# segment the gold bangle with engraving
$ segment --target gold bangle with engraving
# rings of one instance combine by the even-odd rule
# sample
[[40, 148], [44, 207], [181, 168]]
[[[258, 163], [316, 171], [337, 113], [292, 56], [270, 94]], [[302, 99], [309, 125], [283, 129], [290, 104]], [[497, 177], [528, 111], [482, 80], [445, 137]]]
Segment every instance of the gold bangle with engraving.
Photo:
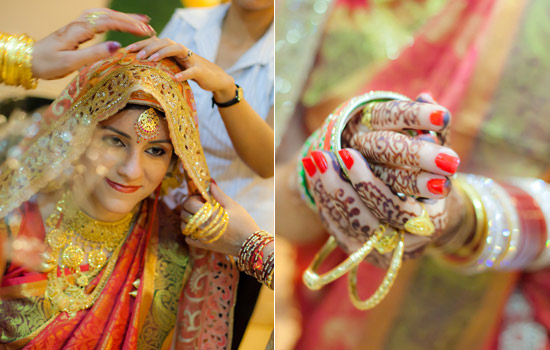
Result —
[[358, 266], [355, 266], [350, 272], [348, 276], [348, 292], [353, 305], [360, 310], [365, 310], [373, 308], [381, 302], [390, 290], [401, 267], [404, 250], [404, 235], [403, 231], [399, 231], [399, 240], [395, 248], [389, 268], [384, 279], [378, 288], [372, 296], [365, 300], [361, 300], [358, 294], [357, 287], [357, 274]]
[[348, 258], [331, 270], [321, 275], [316, 272], [328, 256], [337, 246], [335, 238], [331, 236], [322, 248], [315, 256], [313, 260], [303, 275], [303, 281], [307, 287], [313, 290], [317, 290], [339, 278], [359, 264], [372, 250], [380, 238], [381, 234], [376, 232], [364, 243], [364, 245], [355, 252], [348, 256]]

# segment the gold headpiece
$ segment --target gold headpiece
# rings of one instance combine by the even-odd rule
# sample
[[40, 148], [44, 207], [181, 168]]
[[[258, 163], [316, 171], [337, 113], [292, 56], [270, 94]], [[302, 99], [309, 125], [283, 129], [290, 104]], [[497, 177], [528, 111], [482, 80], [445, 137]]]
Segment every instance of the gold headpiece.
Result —
[[137, 136], [137, 143], [139, 143], [142, 139], [146, 141], [153, 139], [159, 135], [160, 125], [160, 120], [158, 115], [153, 108], [149, 108], [140, 115], [134, 125]]

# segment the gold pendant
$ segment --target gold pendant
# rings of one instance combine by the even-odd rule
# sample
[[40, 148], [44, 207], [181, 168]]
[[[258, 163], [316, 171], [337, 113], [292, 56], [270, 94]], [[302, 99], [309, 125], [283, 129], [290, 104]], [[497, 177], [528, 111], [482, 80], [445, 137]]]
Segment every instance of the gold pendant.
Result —
[[88, 263], [91, 268], [95, 270], [101, 268], [105, 263], [107, 259], [107, 257], [104, 251], [99, 249], [95, 249], [97, 250], [94, 250], [88, 254]]
[[76, 269], [77, 268], [81, 265], [84, 259], [84, 253], [82, 249], [80, 247], [71, 245], [70, 246], [66, 248], [63, 252], [62, 257], [62, 261], [64, 265], [70, 268]]
[[58, 229], [52, 229], [48, 234], [47, 238], [47, 242], [51, 247], [55, 249], [59, 249], [62, 247], [66, 244], [67, 238], [66, 234], [62, 231]]
[[435, 232], [435, 227], [430, 218], [423, 204], [422, 205], [423, 209], [421, 215], [417, 217], [412, 218], [407, 221], [404, 226], [405, 230], [410, 233], [422, 236], [430, 236]]

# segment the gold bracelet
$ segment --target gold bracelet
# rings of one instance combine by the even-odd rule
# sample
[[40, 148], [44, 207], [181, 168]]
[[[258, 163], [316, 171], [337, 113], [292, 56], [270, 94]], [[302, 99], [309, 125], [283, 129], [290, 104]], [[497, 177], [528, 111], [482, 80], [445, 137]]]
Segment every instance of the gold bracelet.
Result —
[[204, 223], [208, 222], [209, 219], [211, 221], [202, 229], [200, 224], [193, 233], [191, 238], [198, 239], [203, 239], [207, 237], [210, 233], [211, 229], [216, 226], [223, 215], [225, 211], [217, 202], [212, 209], [212, 212], [208, 219], [206, 219]]
[[225, 232], [227, 228], [229, 220], [228, 213], [224, 210], [223, 216], [220, 223], [211, 229], [213, 231], [206, 235], [209, 236], [217, 231], [218, 231], [218, 234], [212, 238], [208, 240], [203, 241], [203, 243], [208, 244], [212, 243], [216, 241], [221, 238], [221, 237]]
[[365, 310], [373, 308], [380, 303], [390, 290], [400, 269], [402, 263], [402, 259], [404, 251], [404, 235], [403, 231], [399, 231], [399, 241], [394, 251], [390, 266], [383, 281], [373, 295], [366, 300], [360, 300], [357, 289], [357, 274], [358, 266], [354, 266], [348, 276], [348, 292], [353, 305], [360, 310]]
[[[476, 260], [482, 252], [488, 232], [488, 223], [484, 206], [481, 198], [473, 186], [459, 179], [455, 180], [452, 185], [459, 187], [470, 201], [474, 209], [476, 223], [475, 232], [472, 240], [461, 247], [454, 253], [441, 255], [442, 261], [453, 266], [465, 266]], [[464, 260], [453, 258], [454, 257], [464, 258]]]
[[32, 89], [36, 87], [37, 83], [37, 79], [33, 77], [32, 70], [32, 56], [34, 43], [33, 39], [24, 34], [18, 35], [11, 35], [0, 32], [0, 82], [9, 85], [19, 86], [20, 85], [27, 89]]
[[182, 231], [183, 235], [189, 236], [193, 234], [198, 228], [208, 220], [212, 214], [214, 208], [212, 206], [208, 201], [199, 209], [199, 211], [193, 215]]
[[323, 274], [319, 275], [317, 272], [320, 266], [332, 251], [337, 247], [337, 243], [333, 236], [330, 237], [322, 248], [315, 256], [312, 262], [303, 275], [303, 281], [307, 287], [313, 290], [317, 290], [339, 278], [356, 266], [370, 253], [380, 238], [381, 233], [376, 231], [375, 232], [364, 244], [364, 245], [355, 252], [348, 256], [348, 258], [331, 270]]

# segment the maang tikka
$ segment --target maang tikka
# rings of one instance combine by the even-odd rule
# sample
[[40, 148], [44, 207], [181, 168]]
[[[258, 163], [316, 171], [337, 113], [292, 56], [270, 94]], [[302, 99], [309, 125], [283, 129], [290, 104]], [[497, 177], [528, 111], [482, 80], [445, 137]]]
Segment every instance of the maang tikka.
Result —
[[137, 136], [137, 143], [139, 143], [142, 139], [146, 141], [154, 138], [159, 135], [160, 125], [160, 121], [159, 117], [157, 113], [154, 108], [149, 108], [140, 115], [134, 125]]

